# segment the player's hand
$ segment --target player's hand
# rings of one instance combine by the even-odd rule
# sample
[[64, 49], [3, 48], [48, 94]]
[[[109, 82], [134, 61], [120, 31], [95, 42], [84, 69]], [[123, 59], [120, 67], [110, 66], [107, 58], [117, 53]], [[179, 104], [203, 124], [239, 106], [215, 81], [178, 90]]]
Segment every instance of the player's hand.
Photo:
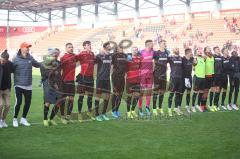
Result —
[[55, 89], [58, 90], [59, 90], [59, 88], [57, 84], [54, 84]]
[[189, 78], [185, 78], [185, 87], [190, 88], [191, 88], [190, 78], [189, 80]]
[[195, 66], [197, 63], [197, 58], [194, 58], [193, 63]]

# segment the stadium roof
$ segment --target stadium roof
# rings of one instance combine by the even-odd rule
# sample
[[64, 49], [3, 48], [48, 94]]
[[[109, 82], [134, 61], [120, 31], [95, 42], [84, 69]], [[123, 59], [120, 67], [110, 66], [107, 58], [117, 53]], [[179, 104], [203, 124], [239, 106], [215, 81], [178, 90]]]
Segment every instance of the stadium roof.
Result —
[[40, 13], [41, 12], [46, 12], [50, 10], [56, 10], [66, 8], [76, 7], [80, 5], [88, 5], [93, 4], [107, 2], [111, 2], [116, 1], [118, 0], [0, 0], [0, 9], [9, 10], [27, 11]]

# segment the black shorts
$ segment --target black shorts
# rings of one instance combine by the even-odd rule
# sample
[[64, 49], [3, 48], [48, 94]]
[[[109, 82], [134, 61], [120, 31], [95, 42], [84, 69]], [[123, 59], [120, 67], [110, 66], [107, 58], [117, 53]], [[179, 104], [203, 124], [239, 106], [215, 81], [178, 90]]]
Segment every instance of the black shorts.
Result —
[[213, 86], [216, 87], [220, 87], [221, 85], [222, 76], [220, 75], [215, 75], [214, 77]]
[[73, 81], [64, 81], [63, 84], [63, 95], [66, 96], [74, 96], [75, 94], [75, 82]]
[[141, 92], [141, 88], [140, 83], [127, 83], [126, 85], [126, 89], [128, 94], [135, 93], [140, 93]]
[[77, 77], [78, 86], [77, 87], [77, 93], [82, 94], [84, 94], [86, 92], [93, 93], [94, 91], [94, 78], [92, 77], [83, 76], [79, 74]]
[[125, 77], [123, 76], [112, 76], [112, 80], [113, 92], [116, 93], [116, 92], [119, 93], [123, 93], [125, 86]]
[[48, 80], [44, 80], [46, 81], [43, 81], [43, 87], [44, 99], [44, 103], [56, 104], [57, 101], [60, 97], [60, 93], [52, 87], [49, 85]]
[[169, 84], [169, 91], [172, 92], [182, 93], [183, 91], [183, 83], [182, 78], [172, 78], [171, 76]]
[[187, 78], [189, 79], [191, 86], [192, 87], [188, 88], [185, 86], [185, 78], [183, 78], [183, 89], [184, 87], [183, 91], [188, 90], [192, 91], [191, 90], [193, 85], [192, 81], [192, 77]]
[[167, 77], [162, 76], [164, 77], [158, 77], [154, 76], [154, 91], [157, 91], [161, 90], [166, 91], [167, 87]]
[[110, 93], [111, 91], [111, 85], [110, 80], [96, 80], [96, 82], [97, 94], [106, 93]]
[[194, 85], [193, 90], [195, 91], [204, 90], [205, 88], [205, 78], [199, 78], [195, 76], [194, 75], [193, 81]]
[[227, 90], [228, 84], [228, 75], [223, 75], [225, 76], [222, 76], [220, 88], [222, 88], [226, 90]]
[[214, 77], [206, 77], [205, 80], [205, 89], [209, 89], [214, 86]]

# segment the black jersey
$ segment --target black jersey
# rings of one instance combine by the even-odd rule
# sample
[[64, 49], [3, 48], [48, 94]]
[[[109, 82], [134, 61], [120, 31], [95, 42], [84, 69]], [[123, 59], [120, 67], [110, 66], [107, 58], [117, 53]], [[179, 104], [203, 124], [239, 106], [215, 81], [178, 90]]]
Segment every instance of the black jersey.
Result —
[[112, 55], [113, 72], [113, 75], [120, 76], [125, 76], [125, 74], [127, 70], [127, 55], [123, 53], [116, 53]]
[[166, 77], [167, 75], [167, 66], [169, 53], [166, 49], [164, 52], [162, 52], [159, 50], [157, 51], [155, 51], [153, 55], [153, 57], [155, 65], [154, 72], [154, 76], [159, 77]]
[[233, 57], [230, 57], [229, 61], [231, 68], [231, 74], [235, 74], [240, 72], [240, 61], [239, 57], [231, 56]]
[[221, 75], [223, 72], [223, 57], [220, 55], [214, 55], [214, 61], [215, 59], [214, 65], [215, 75]]
[[110, 73], [112, 61], [112, 54], [99, 54], [96, 56], [97, 70], [97, 80], [110, 80]]
[[180, 56], [169, 56], [168, 59], [170, 66], [171, 70], [170, 77], [173, 78], [182, 78], [183, 76], [183, 72], [182, 57]]
[[223, 75], [228, 75], [233, 74], [233, 72], [230, 61], [230, 57], [223, 57]]
[[11, 88], [11, 74], [13, 71], [13, 63], [9, 61], [6, 61], [8, 62], [4, 64], [0, 64], [1, 65], [0, 67], [2, 67], [2, 76], [0, 76], [1, 80], [0, 78], [0, 90], [12, 89]]
[[193, 57], [189, 59], [188, 59], [185, 57], [182, 58], [183, 68], [183, 78], [192, 78], [192, 74], [193, 64], [194, 58]]

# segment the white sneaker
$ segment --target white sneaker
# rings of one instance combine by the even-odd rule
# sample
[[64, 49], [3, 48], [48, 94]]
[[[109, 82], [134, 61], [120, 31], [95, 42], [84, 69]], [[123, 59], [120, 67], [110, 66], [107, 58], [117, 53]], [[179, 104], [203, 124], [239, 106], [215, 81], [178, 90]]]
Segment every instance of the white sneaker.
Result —
[[18, 119], [17, 118], [13, 118], [13, 127], [18, 127]]
[[200, 111], [198, 112], [203, 112], [203, 111], [199, 105], [196, 105], [196, 108]]
[[182, 111], [180, 105], [178, 108], [180, 114], [183, 115], [184, 113]]
[[240, 109], [235, 105], [237, 104], [233, 104], [232, 107], [233, 109], [238, 110]]
[[229, 103], [227, 106], [227, 109], [231, 111], [232, 109], [232, 107]]
[[2, 120], [2, 126], [5, 128], [9, 127], [7, 126], [9, 125], [7, 125], [5, 120]]
[[2, 120], [0, 120], [0, 128], [3, 128]]
[[191, 113], [189, 106], [187, 106], [185, 107], [187, 112], [190, 113]]
[[223, 105], [220, 107], [224, 110], [227, 110], [227, 108]]
[[21, 118], [20, 123], [21, 124], [25, 126], [31, 126], [31, 125], [27, 120], [26, 118]]
[[192, 108], [192, 112], [194, 112], [195, 114], [196, 110], [195, 106], [194, 105]]
[[178, 108], [174, 108], [174, 112], [178, 115], [182, 115], [182, 113], [180, 109], [179, 110], [179, 106]]
[[217, 107], [217, 111], [220, 111], [221, 110], [220, 107]]

